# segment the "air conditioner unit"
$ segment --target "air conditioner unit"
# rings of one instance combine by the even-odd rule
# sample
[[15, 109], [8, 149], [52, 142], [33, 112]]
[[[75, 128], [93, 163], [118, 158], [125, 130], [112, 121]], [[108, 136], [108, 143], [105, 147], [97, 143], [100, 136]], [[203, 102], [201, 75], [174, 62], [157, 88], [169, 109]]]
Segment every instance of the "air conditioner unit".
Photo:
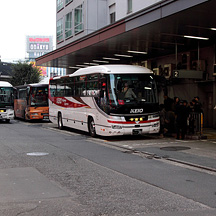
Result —
[[153, 68], [153, 71], [154, 75], [160, 75], [160, 69], [158, 68]]
[[192, 62], [192, 70], [205, 71], [206, 71], [206, 61], [204, 60], [195, 60], [193, 61]]

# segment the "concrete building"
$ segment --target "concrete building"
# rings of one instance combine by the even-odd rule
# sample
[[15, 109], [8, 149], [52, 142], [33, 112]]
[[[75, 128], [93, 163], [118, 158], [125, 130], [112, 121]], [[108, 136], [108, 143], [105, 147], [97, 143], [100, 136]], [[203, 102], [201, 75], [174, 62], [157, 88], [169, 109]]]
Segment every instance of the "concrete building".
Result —
[[163, 103], [163, 95], [166, 91], [170, 97], [176, 96], [191, 101], [194, 96], [199, 96], [203, 105], [204, 113], [204, 127], [216, 127], [216, 110], [213, 109], [216, 104], [216, 84], [215, 80], [216, 72], [216, 59], [215, 55], [216, 33], [216, 21], [215, 16], [216, 0], [138, 0], [57, 0], [56, 27], [57, 25], [57, 49], [43, 56], [36, 59], [37, 65], [57, 67], [63, 67], [67, 69], [67, 73], [73, 73], [77, 68], [89, 65], [112, 63], [116, 64], [125, 63], [142, 65], [154, 70], [161, 80], [159, 84], [160, 102]]

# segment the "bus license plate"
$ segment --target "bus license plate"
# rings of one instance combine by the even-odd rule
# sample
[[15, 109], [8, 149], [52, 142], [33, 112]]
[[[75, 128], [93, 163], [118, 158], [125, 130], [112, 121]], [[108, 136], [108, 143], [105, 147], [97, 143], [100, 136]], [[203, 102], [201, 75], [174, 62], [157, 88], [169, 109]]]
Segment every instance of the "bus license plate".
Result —
[[133, 129], [132, 133], [134, 134], [132, 135], [140, 135], [142, 133], [142, 129]]
[[48, 119], [50, 117], [46, 116], [43, 116], [43, 119]]

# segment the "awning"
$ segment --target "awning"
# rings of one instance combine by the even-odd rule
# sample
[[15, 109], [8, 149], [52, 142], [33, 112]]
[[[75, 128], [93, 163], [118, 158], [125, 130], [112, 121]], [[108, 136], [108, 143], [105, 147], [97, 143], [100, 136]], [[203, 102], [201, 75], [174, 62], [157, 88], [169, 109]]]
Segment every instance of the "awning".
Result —
[[[161, 57], [168, 55], [186, 51], [214, 45], [216, 41], [216, 21], [215, 16], [216, 0], [168, 0], [138, 12], [126, 18], [86, 36], [78, 40], [53, 51], [36, 59], [36, 64], [41, 66], [71, 68], [82, 67], [82, 65], [92, 65], [96, 63], [102, 64], [106, 63], [133, 63]], [[141, 51], [139, 53], [129, 52], [127, 51]], [[129, 55], [128, 57], [119, 55]], [[196, 38], [189, 37], [196, 36]], [[145, 54], [141, 52], [147, 52]]]

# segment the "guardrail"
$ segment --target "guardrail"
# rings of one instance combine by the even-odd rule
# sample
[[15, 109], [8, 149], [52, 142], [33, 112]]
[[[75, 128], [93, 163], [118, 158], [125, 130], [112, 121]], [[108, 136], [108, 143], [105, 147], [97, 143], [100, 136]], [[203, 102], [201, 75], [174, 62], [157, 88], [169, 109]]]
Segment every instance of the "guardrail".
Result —
[[203, 135], [203, 113], [193, 112], [191, 112], [189, 116], [189, 128], [188, 133], [191, 134], [196, 134]]

